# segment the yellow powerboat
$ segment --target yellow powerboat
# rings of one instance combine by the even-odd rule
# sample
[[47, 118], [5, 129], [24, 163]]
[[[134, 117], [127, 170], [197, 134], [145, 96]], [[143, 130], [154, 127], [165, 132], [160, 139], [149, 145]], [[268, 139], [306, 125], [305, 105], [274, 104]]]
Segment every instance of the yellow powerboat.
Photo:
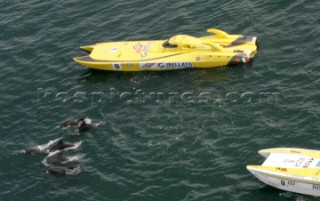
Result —
[[230, 35], [223, 31], [216, 29], [210, 29], [206, 30], [213, 35], [211, 35], [197, 38], [189, 35], [175, 35], [167, 40], [139, 41], [107, 42], [88, 46], [79, 47], [90, 54], [90, 55], [73, 58], [76, 62], [87, 67], [100, 70], [119, 71], [135, 71], [158, 70], [171, 70], [191, 68], [210, 68], [229, 65], [248, 63], [253, 59], [257, 52], [257, 45], [256, 43], [257, 37], [253, 36], [237, 35]]
[[288, 191], [304, 194], [316, 196], [320, 196], [320, 151], [318, 150], [305, 149], [293, 148], [274, 148], [272, 149], [268, 149], [260, 150], [259, 154], [266, 158], [262, 165], [248, 165], [247, 168], [251, 173], [261, 181], [276, 188]]

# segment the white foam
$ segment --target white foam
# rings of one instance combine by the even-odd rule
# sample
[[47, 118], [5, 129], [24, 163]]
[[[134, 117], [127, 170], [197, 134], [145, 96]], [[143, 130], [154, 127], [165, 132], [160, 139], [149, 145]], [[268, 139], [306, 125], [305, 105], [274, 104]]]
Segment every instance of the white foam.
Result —
[[57, 154], [61, 152], [61, 150], [57, 150], [53, 152], [50, 152], [46, 158], [50, 157]]
[[62, 162], [62, 163], [75, 162], [79, 161], [86, 155], [82, 154], [77, 154], [79, 155], [69, 156], [65, 157], [67, 158], [67, 161], [66, 162]]
[[105, 125], [105, 122], [101, 121], [101, 122], [94, 123], [93, 126], [96, 127], [100, 126], [101, 125]]
[[44, 164], [45, 166], [49, 166], [51, 165], [47, 163], [46, 158], [42, 160], [42, 164]]
[[39, 145], [37, 147], [39, 150], [39, 152], [47, 152], [50, 147], [51, 146], [57, 142], [58, 141], [62, 139], [62, 137], [52, 140], [50, 140], [47, 144]]
[[92, 120], [88, 118], [85, 118], [84, 121], [86, 124], [91, 124], [92, 122]]
[[66, 175], [76, 175], [80, 173], [81, 171], [81, 169], [79, 165], [78, 167], [72, 168], [74, 169], [69, 169], [66, 173]]
[[71, 147], [67, 147], [69, 148], [64, 149], [65, 151], [70, 150], [74, 150], [80, 147], [82, 143], [82, 141], [81, 141], [74, 143], [75, 144]]

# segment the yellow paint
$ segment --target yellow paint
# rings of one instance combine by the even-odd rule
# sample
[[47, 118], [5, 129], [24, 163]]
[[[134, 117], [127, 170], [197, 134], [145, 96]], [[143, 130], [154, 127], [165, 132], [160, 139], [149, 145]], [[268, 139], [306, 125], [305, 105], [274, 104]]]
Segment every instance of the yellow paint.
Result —
[[308, 149], [288, 148], [274, 148], [270, 149], [264, 149], [259, 151], [260, 154], [267, 153], [285, 153], [299, 155], [308, 156], [314, 158], [320, 158], [320, 151], [316, 150]]

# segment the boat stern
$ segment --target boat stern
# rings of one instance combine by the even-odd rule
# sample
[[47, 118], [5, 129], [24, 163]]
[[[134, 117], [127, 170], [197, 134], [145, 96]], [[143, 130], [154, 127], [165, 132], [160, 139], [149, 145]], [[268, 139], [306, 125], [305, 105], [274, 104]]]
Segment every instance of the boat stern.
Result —
[[83, 65], [84, 65], [91, 61], [92, 59], [91, 60], [90, 56], [84, 56], [80, 57], [74, 57], [73, 60], [77, 63]]
[[94, 45], [89, 45], [91, 46], [80, 46], [80, 49], [88, 53], [91, 53], [94, 48]]
[[246, 168], [249, 172], [255, 176], [256, 176], [259, 171], [258, 170], [260, 165], [247, 165]]

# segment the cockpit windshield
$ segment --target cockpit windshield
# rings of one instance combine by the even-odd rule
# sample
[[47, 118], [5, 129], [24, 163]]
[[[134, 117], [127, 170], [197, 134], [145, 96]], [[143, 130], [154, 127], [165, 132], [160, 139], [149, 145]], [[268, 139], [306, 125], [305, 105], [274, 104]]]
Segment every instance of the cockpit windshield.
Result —
[[170, 44], [168, 40], [164, 41], [166, 42], [163, 42], [162, 46], [165, 48], [176, 48], [179, 46], [175, 44]]

